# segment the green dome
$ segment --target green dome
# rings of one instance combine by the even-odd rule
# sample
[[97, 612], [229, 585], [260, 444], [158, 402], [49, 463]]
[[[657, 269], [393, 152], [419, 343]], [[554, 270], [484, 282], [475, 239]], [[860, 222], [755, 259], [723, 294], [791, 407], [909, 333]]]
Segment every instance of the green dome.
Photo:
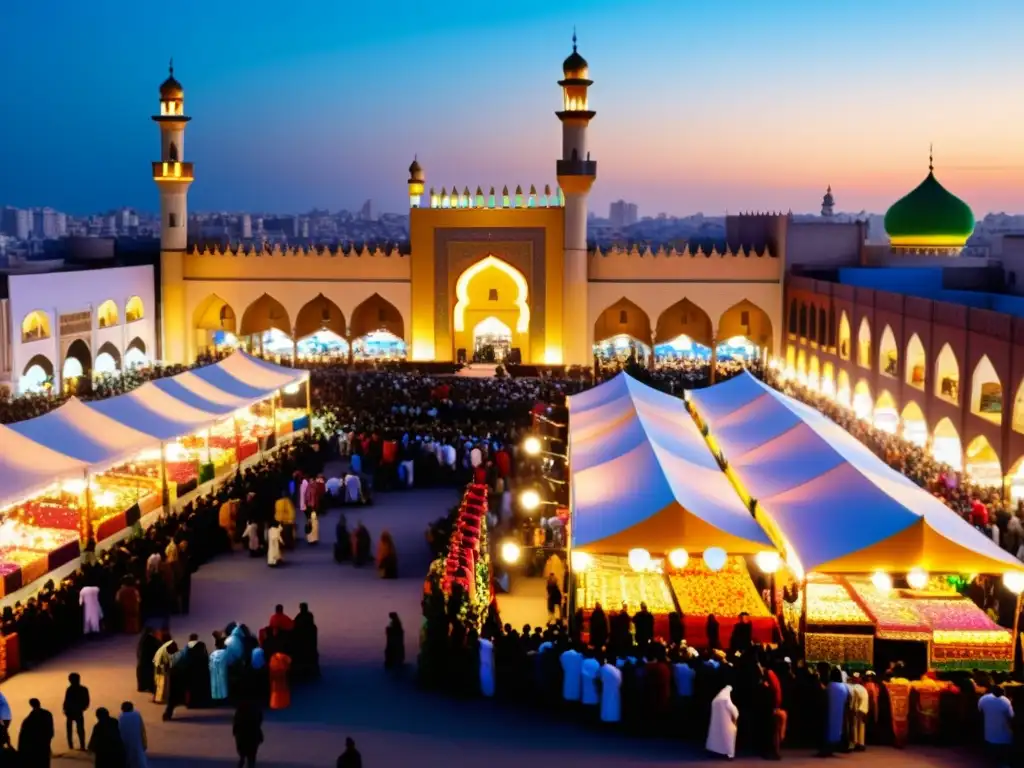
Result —
[[941, 186], [931, 169], [927, 177], [915, 189], [892, 205], [885, 216], [884, 225], [892, 245], [908, 247], [937, 248], [963, 247], [974, 230], [975, 220], [970, 206]]

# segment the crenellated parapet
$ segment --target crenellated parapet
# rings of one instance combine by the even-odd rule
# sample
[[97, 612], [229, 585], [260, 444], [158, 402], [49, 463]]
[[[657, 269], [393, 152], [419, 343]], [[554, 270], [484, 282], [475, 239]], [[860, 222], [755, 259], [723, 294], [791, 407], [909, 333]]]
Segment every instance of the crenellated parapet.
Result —
[[410, 259], [401, 249], [399, 243], [380, 246], [344, 244], [334, 246], [284, 247], [276, 245], [247, 245], [194, 248], [185, 258], [185, 277], [192, 280], [251, 279], [287, 279], [382, 280], [387, 281], [408, 280], [411, 274]]
[[598, 247], [589, 252], [589, 279], [604, 281], [635, 281], [639, 280], [678, 281], [772, 281], [781, 279], [783, 267], [780, 260], [766, 248], [760, 251], [742, 248], [719, 250], [715, 247], [705, 251], [700, 245], [693, 251], [688, 246], [682, 250], [633, 246], [629, 248], [614, 247], [603, 251]]
[[551, 185], [545, 185], [541, 193], [537, 192], [536, 186], [531, 185], [525, 194], [522, 187], [517, 185], [511, 194], [507, 185], [498, 194], [493, 186], [485, 195], [482, 187], [477, 186], [475, 192], [471, 192], [469, 187], [463, 187], [461, 193], [457, 186], [441, 188], [439, 193], [434, 187], [429, 190], [429, 207], [433, 209], [509, 209], [554, 208], [564, 207], [565, 199], [562, 190], [556, 186], [553, 192]]

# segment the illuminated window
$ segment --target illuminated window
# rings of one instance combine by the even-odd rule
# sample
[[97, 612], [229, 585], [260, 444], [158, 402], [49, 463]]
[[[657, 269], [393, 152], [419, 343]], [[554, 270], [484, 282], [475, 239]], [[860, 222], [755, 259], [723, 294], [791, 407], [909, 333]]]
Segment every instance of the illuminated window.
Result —
[[133, 296], [127, 301], [125, 309], [125, 318], [126, 322], [134, 322], [140, 320], [144, 317], [144, 306], [141, 298], [137, 296]]
[[498, 290], [492, 287], [489, 291], [488, 301], [499, 301], [498, 294]]
[[39, 340], [49, 338], [51, 335], [49, 319], [47, 315], [41, 311], [37, 310], [27, 314], [22, 323], [22, 342], [25, 343]]
[[97, 311], [98, 324], [99, 328], [106, 328], [118, 325], [119, 320], [117, 305], [111, 300], [107, 300], [100, 305]]

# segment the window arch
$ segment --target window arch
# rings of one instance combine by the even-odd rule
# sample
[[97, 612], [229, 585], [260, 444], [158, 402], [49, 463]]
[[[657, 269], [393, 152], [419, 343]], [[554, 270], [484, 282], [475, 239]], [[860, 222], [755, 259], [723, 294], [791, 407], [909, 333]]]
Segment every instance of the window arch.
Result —
[[914, 332], [907, 343], [905, 365], [905, 379], [906, 383], [918, 389], [924, 390], [926, 383], [926, 354], [922, 343], [918, 335]]
[[879, 372], [885, 376], [898, 377], [899, 361], [899, 354], [894, 333], [889, 325], [885, 325], [880, 339], [879, 350]]
[[809, 309], [808, 327], [807, 336], [809, 341], [817, 343], [817, 311], [812, 305]]
[[958, 361], [950, 345], [946, 343], [942, 347], [936, 359], [935, 368], [935, 378], [934, 393], [937, 397], [953, 404], [959, 404], [959, 394], [960, 374]]
[[848, 317], [845, 311], [842, 311], [838, 328], [838, 354], [841, 359], [846, 360], [850, 360], [851, 334], [851, 328]]
[[871, 330], [867, 318], [863, 318], [859, 327], [857, 351], [857, 362], [860, 367], [867, 368], [871, 368]]
[[117, 304], [112, 300], [106, 300], [100, 304], [97, 310], [97, 322], [99, 328], [107, 328], [119, 325], [119, 314]]
[[827, 346], [828, 333], [826, 313], [824, 308], [818, 308], [818, 340], [821, 346]]
[[34, 310], [26, 315], [22, 322], [22, 344], [49, 338], [51, 337], [51, 329], [49, 317], [46, 313], [41, 310]]
[[799, 322], [798, 333], [801, 338], [806, 338], [807, 334], [808, 319], [807, 316], [807, 306], [801, 303], [799, 311]]
[[977, 364], [972, 375], [971, 386], [971, 412], [983, 418], [996, 424], [1001, 424], [1003, 407], [1003, 393], [1001, 381], [992, 363], [987, 355], [982, 355]]
[[795, 335], [797, 332], [798, 308], [796, 299], [792, 299], [789, 306], [788, 327], [788, 331], [791, 335]]
[[141, 298], [137, 295], [131, 297], [127, 302], [125, 308], [125, 321], [129, 323], [143, 319], [145, 315], [144, 309], [144, 305]]

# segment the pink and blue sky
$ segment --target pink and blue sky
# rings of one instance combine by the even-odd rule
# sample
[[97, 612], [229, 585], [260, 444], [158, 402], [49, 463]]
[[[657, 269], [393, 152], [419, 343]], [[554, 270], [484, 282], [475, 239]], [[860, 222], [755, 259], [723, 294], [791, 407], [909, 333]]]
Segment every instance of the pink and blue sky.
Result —
[[937, 176], [981, 216], [990, 211], [1024, 212], [1024, 68], [1019, 43], [1024, 4], [1013, 0], [970, 3], [959, 0], [721, 0], [699, 3], [683, 0], [522, 0], [516, 3], [302, 0], [132, 2], [105, 0], [94, 3], [3, 3], [0, 9], [0, 203], [88, 212], [125, 205], [149, 211], [158, 206], [147, 165], [158, 156], [158, 131], [148, 118], [157, 108], [157, 89], [173, 54], [192, 120], [184, 153], [198, 168], [189, 203], [192, 210], [306, 211], [357, 207], [372, 197], [380, 210], [403, 210], [407, 166], [417, 152], [431, 187], [554, 184], [554, 163], [560, 149], [558, 78], [575, 23], [593, 77], [590, 149], [600, 168], [591, 208], [603, 214], [615, 198], [636, 201], [644, 214], [724, 213], [754, 209], [816, 211], [826, 184], [832, 184], [840, 210], [881, 212], [926, 175], [929, 142], [934, 142]]

